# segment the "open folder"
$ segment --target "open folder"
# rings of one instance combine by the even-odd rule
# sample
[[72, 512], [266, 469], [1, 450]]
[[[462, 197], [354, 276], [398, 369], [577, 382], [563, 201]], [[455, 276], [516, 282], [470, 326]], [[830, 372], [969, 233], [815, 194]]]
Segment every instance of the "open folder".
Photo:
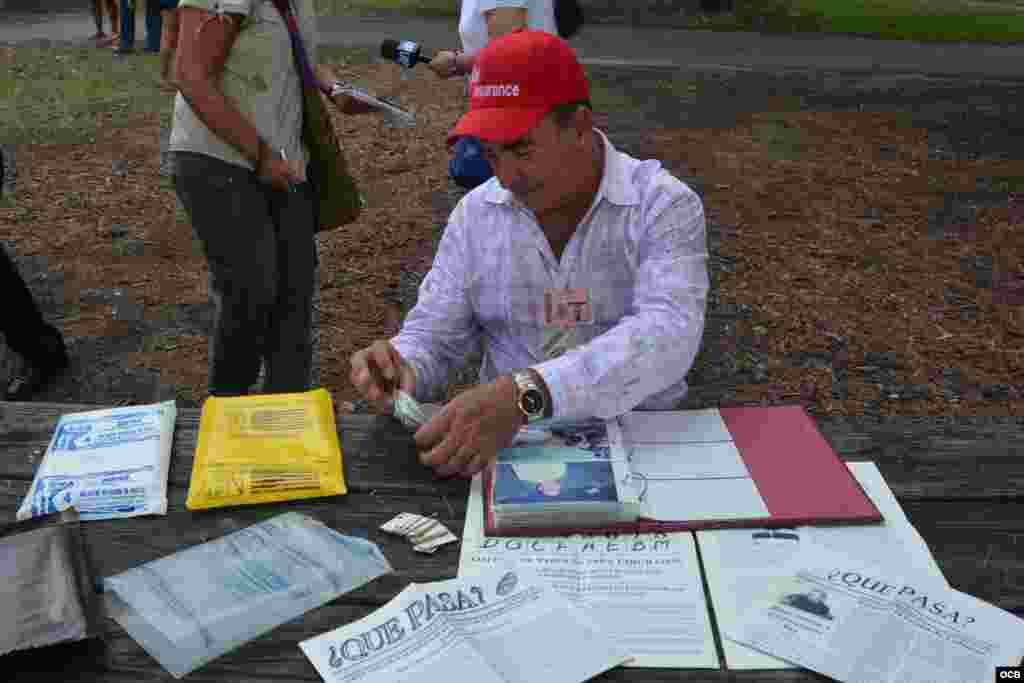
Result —
[[485, 534], [543, 536], [599, 531], [630, 532], [678, 531], [715, 528], [880, 523], [882, 515], [800, 406], [627, 413], [615, 419], [580, 422], [543, 421], [527, 428], [530, 433], [499, 452], [495, 464], [483, 473]]

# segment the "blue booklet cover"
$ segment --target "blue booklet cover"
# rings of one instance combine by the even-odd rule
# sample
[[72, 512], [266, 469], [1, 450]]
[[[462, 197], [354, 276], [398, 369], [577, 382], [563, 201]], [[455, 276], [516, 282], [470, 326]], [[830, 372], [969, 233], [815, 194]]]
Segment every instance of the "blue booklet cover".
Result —
[[493, 504], [497, 506], [513, 506], [518, 511], [526, 512], [530, 507], [569, 502], [617, 504], [628, 498], [618, 484], [628, 476], [628, 464], [623, 457], [613, 457], [606, 422], [599, 420], [575, 422], [551, 422], [530, 427], [509, 447], [498, 452], [493, 474]]

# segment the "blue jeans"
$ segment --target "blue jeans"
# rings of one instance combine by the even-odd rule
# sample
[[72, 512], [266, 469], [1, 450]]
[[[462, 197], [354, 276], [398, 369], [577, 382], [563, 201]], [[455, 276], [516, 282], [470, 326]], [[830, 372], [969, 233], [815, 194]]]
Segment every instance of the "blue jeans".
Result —
[[158, 52], [160, 48], [160, 42], [162, 26], [161, 13], [161, 3], [157, 0], [145, 0], [146, 4], [145, 25], [146, 36], [145, 37], [145, 50], [153, 52]]
[[308, 390], [312, 366], [312, 304], [316, 263], [315, 224], [316, 194], [309, 182], [298, 184], [294, 193], [280, 192], [259, 181], [252, 171], [203, 154], [174, 152], [176, 193], [189, 214], [195, 232], [202, 242], [211, 277], [211, 292], [216, 310], [211, 346], [210, 394], [217, 396], [245, 395], [258, 378], [262, 359], [266, 372], [263, 393], [288, 393]]
[[130, 5], [129, 0], [120, 0], [119, 17], [120, 39], [120, 50], [129, 50], [134, 48], [135, 30], [135, 16], [134, 9]]

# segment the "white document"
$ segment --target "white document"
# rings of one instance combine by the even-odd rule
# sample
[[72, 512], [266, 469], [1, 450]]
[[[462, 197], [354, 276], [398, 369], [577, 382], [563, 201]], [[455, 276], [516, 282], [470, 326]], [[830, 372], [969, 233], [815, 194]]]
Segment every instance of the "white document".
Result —
[[617, 418], [631, 443], [698, 443], [731, 442], [732, 438], [717, 408], [685, 411], [632, 411]]
[[641, 503], [644, 517], [663, 521], [768, 518], [770, 514], [750, 473], [717, 410], [632, 412], [607, 422], [611, 460], [627, 460], [630, 474], [629, 481]]
[[993, 680], [994, 667], [1019, 665], [1024, 652], [1024, 619], [950, 588], [933, 576], [912, 573], [909, 568], [885, 569], [849, 554], [811, 547], [796, 555], [775, 580], [760, 582], [760, 591], [736, 621], [724, 629], [725, 637], [846, 683], [987, 683]]
[[644, 515], [659, 520], [698, 520], [766, 518], [770, 515], [753, 480], [749, 478], [739, 478], [713, 479], [687, 479], [666, 481], [654, 479], [646, 480], [646, 490], [643, 494]]
[[633, 471], [641, 472], [649, 479], [660, 477], [668, 477], [676, 479], [731, 478], [750, 478], [750, 473], [733, 441], [725, 442], [658, 444], [634, 444], [630, 450]]
[[425, 584], [412, 584], [382, 608], [363, 619], [300, 643], [300, 647], [327, 683], [359, 681], [389, 683], [414, 680], [420, 683], [450, 683], [457, 680], [478, 683], [534, 683], [538, 681], [585, 681], [628, 660], [628, 654], [610, 637], [596, 628], [586, 614], [571, 605], [530, 571], [496, 568], [470, 577]]
[[[908, 520], [875, 464], [870, 461], [846, 464], [884, 518], [882, 525], [814, 526], [772, 529], [729, 529], [698, 531], [697, 538], [719, 630], [725, 631], [732, 626], [763, 585], [781, 578], [782, 567], [806, 546], [813, 545], [848, 553], [870, 563], [902, 571], [907, 568], [915, 574], [928, 575], [945, 584], [945, 579], [921, 536]], [[727, 668], [732, 669], [770, 669], [793, 668], [785, 662], [724, 638], [722, 642]]]
[[[534, 570], [558, 592], [588, 612], [601, 627], [625, 647], [633, 658], [626, 667], [719, 668], [693, 537], [690, 533], [607, 535], [535, 538], [488, 537], [484, 535], [481, 480], [478, 475], [471, 483], [459, 564], [459, 578], [496, 566], [510, 565]], [[539, 678], [535, 680], [561, 680], [554, 678]]]

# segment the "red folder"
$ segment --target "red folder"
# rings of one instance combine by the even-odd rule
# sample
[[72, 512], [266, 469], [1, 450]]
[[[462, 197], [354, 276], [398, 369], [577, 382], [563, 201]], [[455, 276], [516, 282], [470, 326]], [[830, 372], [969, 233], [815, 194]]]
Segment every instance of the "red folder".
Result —
[[483, 484], [485, 536], [548, 536], [581, 533], [642, 533], [742, 527], [768, 528], [807, 525], [866, 524], [883, 522], [882, 516], [846, 466], [819, 432], [813, 421], [799, 405], [774, 407], [722, 408], [719, 412], [771, 516], [746, 519], [679, 520], [643, 520], [592, 527], [555, 527], [496, 529], [490, 503], [493, 482], [490, 469], [484, 471]]

